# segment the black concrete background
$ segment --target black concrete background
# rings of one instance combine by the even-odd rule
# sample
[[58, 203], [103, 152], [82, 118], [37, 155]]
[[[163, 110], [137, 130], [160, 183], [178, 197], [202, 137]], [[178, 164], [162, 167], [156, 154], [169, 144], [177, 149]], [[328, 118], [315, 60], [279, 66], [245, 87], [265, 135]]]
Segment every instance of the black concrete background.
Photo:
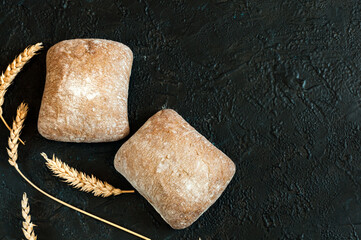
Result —
[[[43, 189], [65, 201], [154, 239], [317, 239], [358, 239], [361, 232], [361, 79], [361, 1], [314, 1], [294, 0], [272, 1], [257, 0], [231, 1], [134, 1], [66, 0], [60, 1], [0, 0], [0, 66], [3, 71], [9, 62], [28, 45], [43, 41], [46, 49], [31, 61], [18, 76], [6, 95], [4, 107], [5, 117], [9, 122], [13, 119], [17, 107], [24, 99], [30, 106], [30, 111], [22, 137], [28, 144], [19, 147], [19, 166], [27, 176]], [[65, 39], [90, 37], [111, 39], [124, 43], [132, 49], [135, 56], [129, 92], [129, 105], [131, 133], [135, 132], [149, 117], [163, 107], [173, 108], [237, 164], [237, 173], [221, 198], [191, 227], [180, 231], [172, 230], [140, 195], [132, 194], [104, 199], [74, 190], [51, 175], [39, 153], [56, 154], [64, 161], [80, 170], [94, 174], [118, 187], [127, 189], [132, 186], [113, 168], [113, 157], [124, 141], [96, 144], [77, 144], [48, 141], [40, 136], [35, 127], [45, 80], [45, 53], [50, 46]], [[20, 205], [22, 193], [26, 191], [30, 197], [31, 211], [39, 239], [138, 239], [133, 236], [77, 213], [54, 202], [34, 190], [9, 166], [5, 149], [8, 131], [1, 125], [0, 137], [0, 240], [22, 239]]]

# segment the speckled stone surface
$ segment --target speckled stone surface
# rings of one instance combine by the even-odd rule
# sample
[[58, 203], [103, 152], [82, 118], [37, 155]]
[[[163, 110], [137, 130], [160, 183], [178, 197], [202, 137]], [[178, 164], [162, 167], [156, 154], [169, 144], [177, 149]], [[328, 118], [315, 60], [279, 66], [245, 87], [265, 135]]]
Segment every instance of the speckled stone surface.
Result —
[[[19, 166], [28, 177], [45, 190], [66, 201], [154, 239], [206, 240], [215, 239], [359, 239], [361, 234], [361, 109], [360, 105], [361, 93], [361, 1], [298, 1], [294, 0], [274, 1], [255, 0], [251, 1], [176, 1], [46, 0], [1, 0], [0, 5], [0, 67], [4, 70], [9, 62], [28, 45], [43, 41], [46, 49], [25, 67], [7, 93], [4, 105], [5, 118], [10, 122], [22, 100], [29, 103], [30, 111], [22, 137], [27, 142], [26, 146], [19, 146]], [[50, 155], [55, 152], [59, 158], [80, 170], [94, 174], [117, 187], [129, 189], [131, 185], [114, 169], [113, 160], [116, 152], [127, 139], [111, 143], [79, 144], [48, 141], [38, 133], [36, 126], [45, 79], [45, 52], [58, 41], [74, 38], [103, 38], [125, 43], [135, 54], [129, 89], [129, 122], [132, 136], [153, 114], [163, 108], [172, 108], [235, 162], [237, 171], [229, 186], [216, 203], [192, 226], [180, 231], [171, 229], [146, 200], [136, 193], [107, 199], [97, 198], [73, 189], [51, 176], [39, 154], [43, 151]], [[88, 218], [51, 201], [34, 190], [9, 166], [5, 149], [8, 131], [0, 125], [0, 240], [22, 239], [20, 205], [23, 190], [28, 193], [33, 218], [40, 239], [72, 240], [85, 239], [138, 239], [128, 234]]]

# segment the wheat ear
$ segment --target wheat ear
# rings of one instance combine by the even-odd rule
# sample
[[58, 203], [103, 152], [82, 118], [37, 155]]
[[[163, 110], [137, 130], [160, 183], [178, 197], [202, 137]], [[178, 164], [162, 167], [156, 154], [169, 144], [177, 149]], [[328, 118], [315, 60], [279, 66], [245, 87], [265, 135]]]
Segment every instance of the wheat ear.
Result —
[[27, 240], [36, 240], [37, 238], [33, 229], [33, 227], [37, 225], [35, 225], [31, 222], [30, 207], [28, 203], [28, 199], [26, 194], [24, 191], [22, 202], [21, 200], [22, 212], [22, 217], [24, 218], [22, 232], [23, 230], [24, 235]]
[[113, 195], [114, 196], [119, 195], [123, 193], [134, 193], [134, 190], [127, 190], [125, 191], [114, 187], [110, 184], [106, 182], [102, 181], [98, 179], [92, 175], [90, 176], [82, 172], [80, 172], [63, 162], [54, 155], [52, 159], [49, 159], [45, 153], [40, 153], [46, 161], [46, 165], [54, 174], [56, 176], [63, 179], [67, 183], [75, 188], [85, 192], [92, 192], [94, 196], [108, 197]]
[[8, 153], [9, 155], [9, 161], [10, 165], [14, 167], [21, 177], [34, 188], [41, 193], [51, 199], [65, 206], [83, 214], [114, 227], [129, 233], [142, 239], [149, 240], [150, 239], [135, 232], [99, 217], [69, 204], [61, 200], [60, 200], [44, 191], [38, 187], [23, 174], [19, 168], [17, 163], [18, 155], [17, 151], [18, 149], [18, 142], [20, 135], [21, 129], [23, 128], [23, 124], [28, 110], [27, 105], [22, 103], [18, 108], [16, 117], [13, 124], [13, 127], [10, 132]]
[[17, 166], [18, 152], [18, 143], [20, 135], [20, 133], [24, 125], [24, 122], [27, 115], [28, 109], [28, 108], [27, 104], [23, 103], [21, 103], [17, 110], [17, 114], [15, 120], [13, 121], [13, 125], [11, 130], [10, 131], [10, 136], [8, 140], [9, 149], [8, 147], [7, 150], [9, 156], [9, 160], [10, 165], [15, 166]]
[[[20, 55], [15, 58], [11, 64], [9, 64], [5, 72], [1, 74], [0, 79], [0, 117], [6, 127], [10, 130], [11, 130], [9, 126], [3, 117], [3, 111], [2, 106], [4, 102], [4, 97], [6, 92], [8, 88], [12, 83], [17, 74], [18, 74], [26, 63], [41, 49], [43, 48], [42, 43], [37, 43], [37, 44], [27, 47]], [[24, 144], [24, 142], [20, 139], [20, 143]]]

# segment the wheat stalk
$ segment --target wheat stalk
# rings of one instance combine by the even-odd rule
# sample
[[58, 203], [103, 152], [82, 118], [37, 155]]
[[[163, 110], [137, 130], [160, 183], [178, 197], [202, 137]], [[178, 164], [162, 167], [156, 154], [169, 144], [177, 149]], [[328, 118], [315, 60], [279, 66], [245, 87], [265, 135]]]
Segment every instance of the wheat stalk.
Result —
[[25, 238], [29, 240], [36, 240], [37, 238], [33, 229], [33, 228], [35, 225], [31, 222], [30, 207], [28, 203], [28, 199], [26, 194], [24, 191], [22, 202], [21, 200], [22, 212], [22, 217], [24, 218], [22, 231], [23, 231]]
[[45, 153], [40, 153], [46, 161], [46, 165], [54, 174], [56, 176], [63, 179], [67, 183], [75, 188], [79, 189], [86, 192], [92, 192], [94, 196], [108, 197], [114, 195], [114, 196], [119, 195], [123, 193], [134, 193], [134, 190], [130, 190], [124, 191], [114, 187], [110, 184], [102, 181], [98, 179], [92, 175], [90, 176], [82, 172], [80, 172], [63, 162], [54, 155], [52, 159], [49, 159]]
[[[9, 64], [5, 72], [1, 74], [0, 79], [0, 118], [8, 129], [11, 130], [11, 129], [3, 117], [3, 111], [2, 106], [4, 102], [4, 97], [6, 92], [8, 88], [12, 83], [17, 74], [20, 72], [23, 67], [32, 57], [36, 55], [37, 51], [38, 51], [43, 48], [42, 47], [42, 43], [38, 43], [36, 44], [26, 48], [22, 53], [15, 58], [11, 64]], [[20, 143], [24, 144], [24, 142], [20, 139]]]
[[129, 233], [133, 235], [146, 240], [151, 240], [146, 237], [121, 226], [92, 214], [85, 211], [63, 201], [58, 199], [44, 191], [37, 186], [24, 175], [19, 168], [17, 163], [18, 155], [18, 142], [20, 135], [21, 130], [23, 127], [23, 125], [28, 109], [26, 104], [22, 103], [18, 108], [16, 117], [13, 123], [13, 127], [10, 132], [8, 153], [10, 165], [14, 167], [21, 177], [34, 188], [41, 193], [51, 199], [65, 206], [83, 214], [114, 227]]

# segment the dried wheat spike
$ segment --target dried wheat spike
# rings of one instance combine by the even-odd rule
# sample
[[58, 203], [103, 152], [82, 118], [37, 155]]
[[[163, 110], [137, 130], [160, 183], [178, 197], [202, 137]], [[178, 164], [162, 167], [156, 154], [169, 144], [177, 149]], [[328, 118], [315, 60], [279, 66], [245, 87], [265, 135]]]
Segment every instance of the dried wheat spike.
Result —
[[[16, 76], [21, 70], [26, 63], [41, 49], [42, 49], [42, 43], [38, 43], [29, 47], [28, 47], [17, 57], [15, 59], [11, 64], [9, 64], [5, 72], [1, 74], [0, 79], [0, 118], [6, 127], [11, 131], [11, 129], [4, 118], [3, 117], [3, 111], [2, 106], [4, 102], [4, 97], [6, 92], [8, 88], [11, 84]], [[24, 145], [26, 144], [19, 138], [19, 141]]]
[[4, 102], [4, 96], [7, 90], [7, 89], [11, 84], [16, 76], [21, 70], [26, 63], [41, 49], [43, 48], [42, 43], [38, 43], [36, 44], [26, 48], [19, 56], [15, 58], [11, 64], [9, 64], [5, 72], [1, 74], [0, 79], [0, 116], [3, 113], [2, 106]]
[[53, 155], [53, 159], [49, 159], [45, 153], [40, 154], [45, 158], [47, 167], [53, 172], [55, 176], [64, 179], [64, 181], [75, 188], [79, 189], [86, 192], [92, 192], [94, 196], [108, 197], [114, 195], [114, 196], [119, 195], [123, 193], [133, 193], [135, 190], [128, 190], [126, 191], [118, 189], [109, 184], [98, 179], [92, 175], [90, 176], [71, 167], [57, 158]]
[[28, 199], [26, 194], [24, 191], [22, 202], [21, 200], [22, 212], [22, 217], [24, 218], [22, 231], [23, 231], [25, 238], [29, 240], [36, 240], [37, 238], [33, 229], [33, 228], [35, 225], [31, 222], [30, 207], [28, 203]]
[[[9, 153], [9, 163], [12, 165], [22, 178], [34, 188], [41, 193], [54, 201], [85, 215], [102, 222], [133, 235], [145, 240], [151, 240], [148, 238], [135, 232], [109, 221], [87, 212], [83, 210], [65, 202], [49, 194], [41, 189], [37, 186], [24, 175], [19, 168], [16, 162], [17, 158], [17, 154], [18, 142], [21, 130], [23, 128], [23, 124], [28, 110], [27, 104], [22, 103], [19, 107], [17, 111], [17, 115], [14, 121], [13, 128], [10, 133], [8, 155]], [[34, 226], [36, 225], [31, 225]]]
[[8, 160], [10, 164], [11, 165], [16, 167], [17, 165], [16, 160], [17, 162], [18, 156], [18, 150], [17, 152], [18, 146], [18, 142], [20, 135], [21, 129], [22, 131], [23, 126], [28, 110], [28, 105], [24, 103], [21, 103], [18, 108], [17, 110], [17, 114], [15, 119], [13, 122], [13, 126], [11, 130], [10, 131], [10, 136], [8, 140], [8, 144], [9, 146], [7, 150], [9, 156], [9, 160]]

